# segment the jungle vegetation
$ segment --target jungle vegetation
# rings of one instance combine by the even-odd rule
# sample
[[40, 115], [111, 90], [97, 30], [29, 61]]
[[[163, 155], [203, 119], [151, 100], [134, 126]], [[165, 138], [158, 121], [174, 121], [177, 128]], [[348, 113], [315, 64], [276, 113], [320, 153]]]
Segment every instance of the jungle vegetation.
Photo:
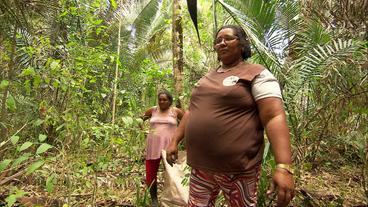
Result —
[[[141, 130], [142, 121], [139, 117], [145, 109], [156, 104], [156, 93], [163, 88], [174, 93], [176, 103], [186, 110], [192, 88], [202, 75], [218, 64], [212, 45], [214, 32], [224, 24], [239, 24], [244, 28], [252, 43], [253, 57], [248, 61], [264, 65], [276, 75], [281, 85], [291, 133], [297, 192], [291, 206], [368, 206], [368, 196], [368, 4], [367, 0], [202, 0], [195, 1], [172, 0], [0, 0], [0, 206], [148, 206], [149, 202], [144, 184], [144, 164], [143, 155], [147, 125]], [[259, 188], [259, 206], [272, 206], [273, 199], [264, 196], [272, 171], [275, 166], [270, 150], [266, 144], [261, 182]], [[197, 8], [197, 21], [192, 21], [189, 11]], [[223, 206], [223, 198], [219, 198], [218, 206]]]

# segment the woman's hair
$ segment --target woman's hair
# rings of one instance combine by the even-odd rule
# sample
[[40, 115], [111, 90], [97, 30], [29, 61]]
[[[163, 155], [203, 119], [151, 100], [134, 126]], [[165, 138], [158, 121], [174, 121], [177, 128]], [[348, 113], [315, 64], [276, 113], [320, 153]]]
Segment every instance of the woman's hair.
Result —
[[167, 90], [163, 90], [159, 92], [157, 96], [158, 99], [161, 94], [165, 94], [167, 97], [171, 106], [172, 102], [173, 104], [173, 97]]
[[214, 44], [215, 46], [215, 41], [218, 34], [221, 30], [228, 28], [232, 29], [234, 31], [234, 35], [238, 37], [239, 39], [239, 43], [241, 47], [242, 53], [242, 58], [245, 60], [251, 57], [251, 49], [249, 41], [247, 36], [245, 32], [242, 28], [242, 27], [235, 25], [224, 25], [218, 30], [214, 38]]

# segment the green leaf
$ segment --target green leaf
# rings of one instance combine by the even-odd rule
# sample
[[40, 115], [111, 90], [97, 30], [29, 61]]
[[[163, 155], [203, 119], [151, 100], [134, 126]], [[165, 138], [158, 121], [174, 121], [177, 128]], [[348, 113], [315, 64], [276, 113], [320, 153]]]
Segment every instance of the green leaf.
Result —
[[24, 69], [20, 75], [21, 77], [28, 76], [32, 76], [36, 74], [34, 68], [30, 67], [29, 67], [25, 69]]
[[133, 124], [133, 120], [132, 117], [124, 117], [122, 118], [125, 125], [127, 126], [131, 126]]
[[64, 127], [64, 124], [62, 124], [56, 128], [56, 131], [58, 131]]
[[41, 134], [39, 134], [39, 138], [38, 138], [40, 142], [42, 142], [46, 140], [47, 139], [47, 135]]
[[0, 164], [0, 173], [4, 170], [5, 170], [7, 166], [11, 163], [12, 160], [10, 159], [7, 159], [3, 160]]
[[44, 163], [44, 162], [45, 161], [41, 160], [39, 161], [38, 161], [34, 163], [26, 169], [26, 175], [28, 175], [32, 173], [41, 167]]
[[23, 151], [27, 149], [31, 146], [33, 145], [33, 143], [28, 141], [24, 143], [23, 143], [19, 150], [19, 152]]
[[15, 167], [27, 160], [28, 160], [31, 154], [29, 153], [24, 153], [23, 155], [15, 160], [14, 161], [12, 165], [12, 167]]
[[12, 194], [13, 195], [9, 195], [5, 200], [7, 202], [7, 206], [10, 207], [14, 205], [17, 199], [16, 195]]
[[115, 0], [110, 0], [111, 6], [112, 4], [113, 9], [116, 9], [117, 8], [117, 4]]
[[53, 87], [58, 88], [59, 86], [59, 81], [58, 80], [54, 80], [52, 83]]
[[56, 178], [55, 174], [53, 174], [47, 178], [46, 183], [46, 188], [47, 192], [51, 193], [53, 191], [54, 187], [54, 186], [56, 183]]
[[45, 121], [41, 119], [37, 119], [34, 123], [34, 126], [39, 126]]
[[37, 155], [41, 154], [47, 151], [48, 150], [53, 147], [53, 146], [46, 143], [42, 143], [44, 144], [41, 144], [38, 148], [36, 152]]
[[10, 140], [13, 145], [17, 145], [16, 144], [19, 140], [19, 136], [14, 135], [14, 136], [11, 137]]
[[12, 207], [15, 203], [18, 200], [16, 199], [22, 197], [27, 194], [27, 192], [22, 191], [24, 190], [18, 190], [17, 188], [16, 192], [8, 196], [5, 200], [7, 203], [7, 207]]
[[52, 63], [51, 61], [50, 67], [52, 70], [57, 69], [59, 67], [59, 63], [57, 61], [53, 61]]
[[16, 103], [14, 97], [11, 95], [10, 94], [7, 98], [6, 102], [7, 108], [11, 111], [15, 111], [16, 109]]
[[9, 85], [9, 81], [7, 80], [2, 80], [0, 84], [0, 90], [4, 89], [5, 88]]

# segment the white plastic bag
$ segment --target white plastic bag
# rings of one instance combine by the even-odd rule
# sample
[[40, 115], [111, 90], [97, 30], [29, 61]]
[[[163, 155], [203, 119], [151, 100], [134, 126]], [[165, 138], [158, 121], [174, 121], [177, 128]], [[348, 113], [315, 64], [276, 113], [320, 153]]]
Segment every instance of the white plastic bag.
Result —
[[164, 184], [163, 190], [161, 196], [161, 207], [182, 207], [187, 206], [188, 199], [189, 195], [189, 188], [188, 181], [184, 186], [182, 183], [185, 175], [190, 173], [190, 169], [187, 167], [186, 158], [186, 151], [179, 151], [178, 155], [178, 159], [174, 165], [172, 166], [169, 165], [166, 159], [166, 152], [164, 149], [162, 152], [162, 158], [165, 167]]

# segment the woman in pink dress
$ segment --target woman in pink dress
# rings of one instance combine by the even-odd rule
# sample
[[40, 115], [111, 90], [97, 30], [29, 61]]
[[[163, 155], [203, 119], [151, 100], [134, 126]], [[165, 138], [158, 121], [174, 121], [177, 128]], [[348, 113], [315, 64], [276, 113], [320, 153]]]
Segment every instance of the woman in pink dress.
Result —
[[156, 106], [150, 108], [144, 113], [143, 120], [150, 119], [150, 129], [149, 133], [147, 137], [146, 148], [145, 160], [146, 170], [146, 183], [149, 188], [152, 201], [152, 206], [158, 206], [157, 191], [157, 173], [159, 168], [161, 157], [161, 151], [167, 147], [171, 141], [171, 139], [174, 134], [178, 124], [177, 120], [182, 118], [183, 114], [182, 110], [171, 106], [173, 101], [173, 97], [168, 91], [163, 91], [158, 94], [158, 107]]

